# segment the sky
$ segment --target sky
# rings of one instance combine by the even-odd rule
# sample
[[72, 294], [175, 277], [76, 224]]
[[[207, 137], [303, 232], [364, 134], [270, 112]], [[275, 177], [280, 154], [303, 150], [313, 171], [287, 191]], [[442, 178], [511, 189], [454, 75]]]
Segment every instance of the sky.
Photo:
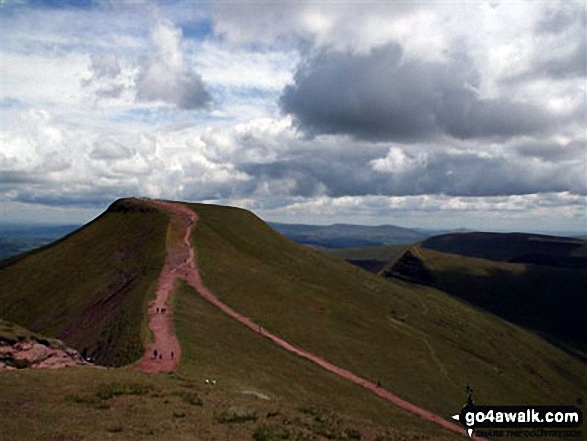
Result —
[[468, 228], [489, 231], [550, 231], [587, 232], [587, 32], [585, 3], [578, 1], [310, 1], [41, 1], [0, 1], [0, 222], [81, 223], [91, 220], [119, 197], [140, 196], [233, 205], [251, 210], [265, 220], [295, 223], [391, 224], [428, 228]]

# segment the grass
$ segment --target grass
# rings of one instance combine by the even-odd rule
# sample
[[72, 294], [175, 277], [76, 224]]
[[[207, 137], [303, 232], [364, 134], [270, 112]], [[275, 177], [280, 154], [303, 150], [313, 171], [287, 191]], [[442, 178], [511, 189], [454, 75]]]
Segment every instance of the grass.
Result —
[[[570, 404], [587, 391], [586, 367], [537, 336], [431, 288], [382, 279], [335, 258], [328, 257], [283, 238], [250, 213], [237, 209], [193, 204], [200, 217], [193, 239], [205, 284], [220, 298], [270, 331], [388, 388], [402, 397], [448, 418], [464, 404], [466, 384], [473, 386], [477, 403], [514, 404]], [[173, 296], [175, 304], [174, 324], [182, 346], [182, 361], [178, 375], [149, 375], [132, 370], [79, 367], [57, 371], [21, 370], [0, 374], [0, 425], [11, 440], [49, 439], [236, 439], [455, 439], [453, 435], [394, 406], [379, 397], [277, 347], [262, 336], [233, 321], [181, 282]], [[11, 321], [47, 331], [47, 335], [65, 335], [104, 356], [104, 364], [120, 364], [142, 353], [146, 305], [163, 262], [165, 241], [175, 242], [181, 238], [169, 236], [166, 216], [135, 201], [122, 201], [93, 223], [55, 245], [1, 264], [0, 315]], [[133, 275], [125, 289], [118, 284], [120, 272]], [[205, 387], [204, 379], [217, 379], [217, 386]], [[252, 391], [268, 396], [268, 400], [244, 393]]]
[[141, 356], [146, 335], [146, 303], [154, 294], [155, 283], [164, 260], [167, 216], [135, 200], [122, 200], [112, 205], [110, 209], [94, 221], [54, 244], [12, 259], [0, 262], [0, 317], [17, 323], [31, 330], [58, 338], [100, 364], [111, 366], [121, 366], [132, 362]]
[[[338, 413], [366, 418], [384, 426], [395, 426], [422, 434], [440, 432], [434, 425], [425, 423], [402, 410], [389, 405], [386, 401], [304, 360], [277, 347], [264, 338], [241, 325], [201, 298], [191, 287], [181, 282], [178, 287], [176, 309], [174, 315], [175, 326], [182, 347], [181, 378], [199, 379], [198, 384], [204, 384], [205, 379], [216, 379], [218, 386], [242, 396], [245, 391], [256, 391], [272, 397], [269, 402], [296, 403], [298, 407], [330, 409]], [[257, 402], [266, 402], [256, 398]]]
[[[429, 279], [428, 283], [448, 293], [492, 312], [510, 321], [535, 330], [567, 345], [573, 353], [582, 354], [587, 361], [587, 329], [584, 325], [587, 321], [587, 301], [584, 294], [587, 290], [587, 268], [577, 268], [494, 261], [453, 254], [417, 247], [412, 250]], [[393, 269], [401, 273], [406, 270], [398, 263]]]
[[[0, 374], [0, 438], [18, 441], [49, 440], [73, 440], [96, 441], [113, 438], [137, 441], [161, 439], [172, 441], [191, 439], [253, 440], [255, 435], [272, 433], [263, 428], [269, 425], [282, 428], [292, 436], [284, 439], [310, 440], [319, 439], [319, 433], [323, 428], [315, 422], [315, 416], [301, 414], [291, 402], [261, 400], [232, 391], [220, 385], [214, 388], [206, 388], [202, 382], [174, 375], [150, 375], [127, 369], [100, 369], [84, 367], [60, 370], [23, 370]], [[391, 432], [396, 440], [414, 441], [424, 439], [421, 431], [404, 433], [392, 428], [385, 428], [364, 420], [338, 415], [335, 423], [343, 428], [354, 428], [372, 440]], [[116, 390], [134, 391], [137, 384], [145, 385], [150, 392], [138, 395], [133, 393], [116, 394], [106, 399], [98, 398], [105, 384], [109, 390], [114, 384]], [[203, 406], [194, 406], [184, 401], [180, 394], [187, 384], [191, 384], [190, 391], [202, 398]], [[225, 415], [229, 421], [217, 421], [219, 415]], [[324, 411], [323, 418], [332, 414]], [[256, 415], [256, 420], [251, 419], [251, 415]], [[244, 417], [247, 422], [239, 422]]]
[[[539, 337], [434, 289], [396, 281], [388, 281], [288, 240], [273, 231], [251, 213], [238, 209], [199, 204], [190, 206], [201, 216], [193, 238], [205, 283], [209, 289], [234, 308], [276, 334], [341, 366], [382, 384], [404, 398], [446, 417], [463, 403], [466, 384], [474, 388], [476, 401], [483, 403], [571, 403], [587, 391], [587, 370], [585, 366]], [[227, 365], [237, 360], [216, 362]]]
[[11, 345], [18, 342], [36, 342], [55, 349], [63, 349], [64, 347], [63, 343], [59, 340], [47, 337], [38, 333], [33, 332], [14, 323], [0, 319], [0, 344], [4, 343]]

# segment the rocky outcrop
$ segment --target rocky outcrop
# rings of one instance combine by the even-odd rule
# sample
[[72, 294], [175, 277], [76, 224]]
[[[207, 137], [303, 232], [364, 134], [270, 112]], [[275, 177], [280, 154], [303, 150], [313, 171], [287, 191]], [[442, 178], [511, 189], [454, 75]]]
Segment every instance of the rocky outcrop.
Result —
[[27, 368], [43, 368], [56, 369], [73, 366], [82, 365], [90, 365], [81, 356], [78, 352], [70, 348], [64, 346], [60, 347], [48, 346], [37, 341], [23, 341], [13, 342], [0, 340], [0, 372], [4, 371]]

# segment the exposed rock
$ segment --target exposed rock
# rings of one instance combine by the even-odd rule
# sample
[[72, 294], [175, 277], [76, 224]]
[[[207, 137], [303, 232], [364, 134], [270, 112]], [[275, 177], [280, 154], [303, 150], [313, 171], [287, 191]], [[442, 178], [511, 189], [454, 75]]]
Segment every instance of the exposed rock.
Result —
[[0, 371], [6, 371], [25, 368], [48, 368], [55, 369], [80, 365], [90, 365], [81, 356], [78, 352], [70, 348], [64, 346], [60, 347], [55, 347], [47, 346], [35, 341], [22, 341], [12, 344], [5, 342], [0, 342]]

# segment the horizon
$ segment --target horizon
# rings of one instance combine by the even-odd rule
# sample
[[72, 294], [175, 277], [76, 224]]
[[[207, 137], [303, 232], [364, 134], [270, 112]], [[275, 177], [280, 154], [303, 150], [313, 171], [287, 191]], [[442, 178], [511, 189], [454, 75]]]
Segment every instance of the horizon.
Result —
[[[464, 225], [451, 227], [430, 227], [414, 225], [404, 225], [397, 223], [383, 223], [385, 224], [343, 222], [321, 223], [295, 222], [284, 222], [277, 220], [266, 219], [259, 216], [265, 222], [269, 224], [273, 223], [277, 224], [311, 226], [334, 226], [339, 225], [365, 227], [383, 227], [387, 226], [396, 227], [417, 231], [420, 230], [425, 232], [441, 234], [455, 232], [462, 230], [466, 232], [501, 233], [520, 233], [549, 235], [563, 237], [574, 237], [587, 236], [587, 228], [576, 230], [539, 230], [491, 229], [475, 229]], [[101, 212], [85, 222], [66, 222], [62, 221], [46, 222], [36, 222], [25, 219], [18, 221], [7, 222], [0, 219], [0, 232], [4, 229], [34, 227], [73, 227], [80, 228], [98, 217], [102, 212]]]
[[267, 221], [287, 223], [381, 225], [440, 230], [465, 228], [477, 231], [570, 232], [587, 232], [586, 84], [587, 68], [586, 4], [579, 2], [422, 2], [389, 4], [385, 2], [241, 2], [142, 1], [129, 4], [92, 0], [81, 3], [55, 0], [5, 1], [0, 2], [0, 223], [84, 224], [100, 214], [113, 200], [130, 195], [179, 200], [194, 200], [248, 209]]

